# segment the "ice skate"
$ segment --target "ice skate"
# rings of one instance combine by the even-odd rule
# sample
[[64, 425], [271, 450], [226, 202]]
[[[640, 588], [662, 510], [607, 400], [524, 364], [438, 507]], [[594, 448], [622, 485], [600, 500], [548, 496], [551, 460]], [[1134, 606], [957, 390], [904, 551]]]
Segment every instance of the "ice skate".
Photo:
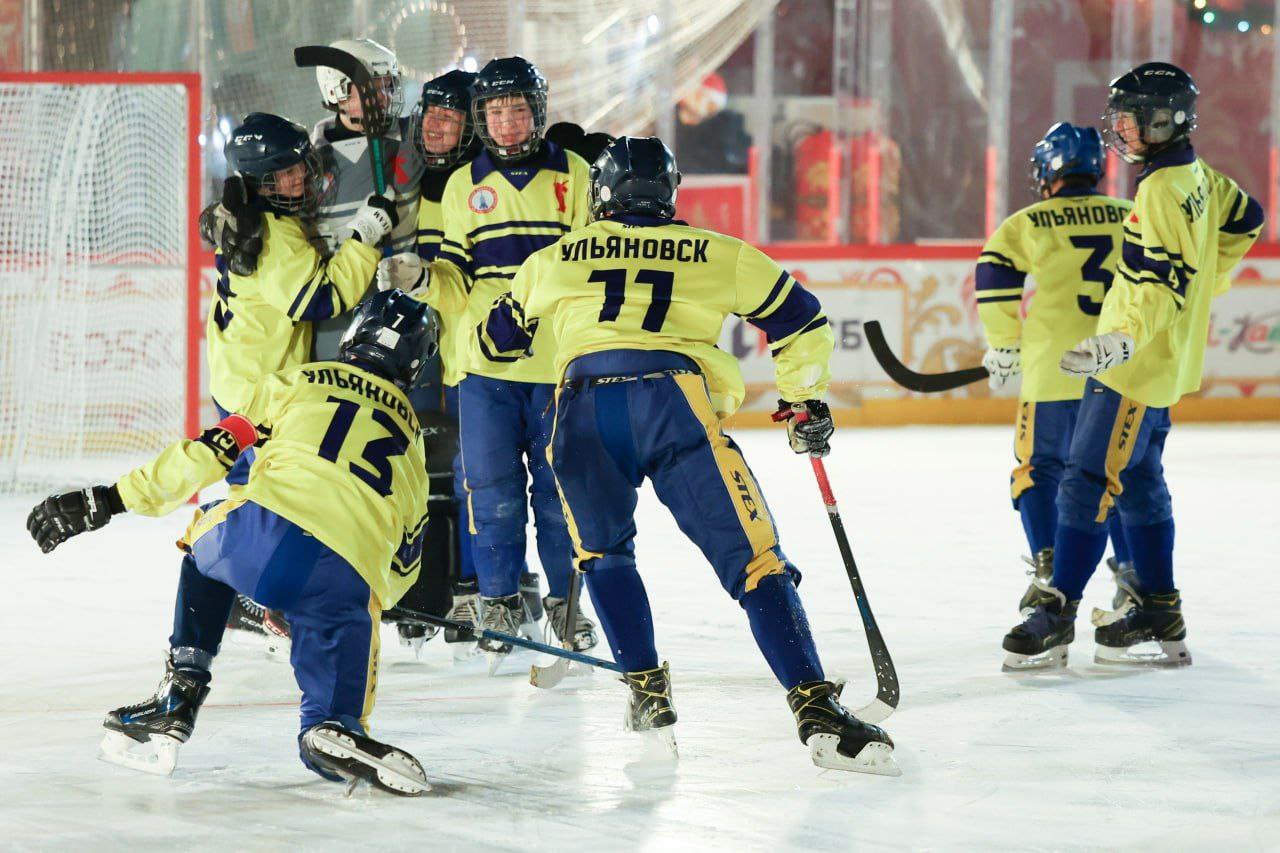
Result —
[[267, 657], [278, 662], [289, 662], [291, 651], [291, 641], [288, 623], [282, 612], [277, 610], [271, 610], [243, 595], [238, 594], [234, 600], [231, 612], [228, 617], [227, 628], [240, 633], [250, 644], [257, 638], [262, 638]]
[[[521, 635], [534, 639], [534, 627], [532, 623], [525, 621], [526, 613], [520, 593], [506, 597], [481, 599], [483, 614], [480, 627], [485, 630], [512, 635]], [[488, 656], [488, 672], [490, 676], [497, 674], [503, 662], [513, 649], [513, 645], [501, 640], [481, 637], [476, 646]]]
[[879, 727], [859, 720], [838, 702], [840, 689], [830, 681], [810, 681], [796, 686], [787, 693], [787, 701], [796, 719], [800, 741], [809, 747], [812, 761], [817, 767], [898, 777], [901, 772], [892, 756], [894, 745], [888, 734]]
[[[477, 580], [459, 582], [456, 586], [452, 601], [452, 605], [447, 615], [450, 620], [469, 624], [476, 627], [480, 626], [482, 618], [482, 600], [479, 594]], [[475, 639], [454, 628], [446, 628], [444, 632], [444, 641], [451, 646], [454, 662], [460, 662], [473, 658], [479, 652]]]
[[1008, 652], [1002, 668], [1006, 672], [1064, 668], [1067, 662], [1067, 648], [1074, 638], [1074, 622], [1079, 602], [1068, 602], [1060, 591], [1037, 579], [1033, 584], [1039, 594], [1034, 603], [1032, 611], [1022, 624], [1012, 629], [1004, 638], [1003, 649]]
[[[549, 644], [563, 646], [567, 640], [566, 624], [568, 616], [568, 603], [566, 599], [548, 596], [541, 600], [547, 615], [547, 626], [546, 639]], [[583, 614], [580, 605], [577, 610], [572, 639], [572, 649], [581, 653], [596, 647], [598, 641], [595, 624]]]
[[[331, 720], [308, 729], [298, 741], [305, 762], [328, 778], [336, 776], [351, 783], [364, 781], [385, 792], [402, 796], [416, 796], [431, 790], [423, 768], [416, 758], [401, 749], [376, 741]], [[349, 784], [348, 795], [355, 786]]]
[[101, 744], [99, 757], [103, 760], [143, 772], [169, 776], [176, 766], [178, 747], [191, 736], [199, 709], [209, 692], [208, 685], [185, 671], [175, 668], [171, 658], [166, 658], [166, 673], [152, 698], [110, 711], [103, 724], [108, 731]]
[[536, 623], [543, 619], [544, 613], [540, 583], [540, 575], [534, 572], [526, 571], [521, 573], [519, 585], [520, 592], [526, 613], [526, 621]]
[[623, 679], [630, 691], [629, 701], [624, 718], [625, 731], [640, 733], [647, 739], [656, 752], [661, 753], [666, 750], [671, 758], [678, 758], [678, 748], [675, 740], [674, 725], [678, 718], [671, 699], [671, 686], [668, 663], [664, 662], [660, 667], [648, 670], [625, 673]]
[[1120, 563], [1114, 557], [1106, 559], [1106, 563], [1111, 570], [1117, 587], [1110, 611], [1094, 607], [1091, 616], [1091, 622], [1097, 627], [1109, 625], [1123, 618], [1141, 598], [1139, 581], [1133, 563], [1129, 562]]
[[[1095, 628], [1095, 662], [1101, 664], [1142, 665], [1169, 667], [1190, 665], [1192, 660], [1185, 644], [1186, 628], [1181, 612], [1181, 602], [1178, 590], [1169, 593], [1153, 594], [1140, 598], [1128, 612], [1116, 621]], [[1158, 644], [1158, 651], [1134, 651], [1133, 647], [1149, 643]]]
[[435, 626], [422, 623], [398, 622], [396, 626], [400, 645], [411, 649], [418, 660], [422, 660], [424, 645], [440, 630]]
[[265, 647], [268, 658], [285, 663], [289, 663], [291, 655], [291, 635], [288, 623], [282, 611], [266, 609], [262, 624], [265, 631], [266, 640]]
[[1030, 615], [1036, 603], [1042, 595], [1035, 583], [1036, 579], [1046, 584], [1051, 582], [1053, 574], [1053, 564], [1054, 548], [1043, 548], [1031, 558], [1022, 557], [1032, 568], [1027, 573], [1034, 578], [1019, 603], [1019, 610], [1024, 618]]

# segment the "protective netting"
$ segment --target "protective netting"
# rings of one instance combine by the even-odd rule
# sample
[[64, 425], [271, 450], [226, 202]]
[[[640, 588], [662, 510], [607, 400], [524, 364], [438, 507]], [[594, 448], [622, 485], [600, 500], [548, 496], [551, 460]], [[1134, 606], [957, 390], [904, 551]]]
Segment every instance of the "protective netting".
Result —
[[188, 191], [188, 91], [181, 85], [103, 85], [0, 82], [0, 383], [0, 493], [42, 491], [109, 479], [182, 435], [185, 413]]
[[102, 0], [37, 0], [41, 69], [200, 71], [210, 96], [205, 115], [210, 173], [221, 174], [218, 155], [225, 133], [248, 112], [262, 110], [280, 113], [308, 124], [324, 116], [313, 72], [294, 67], [293, 47], [365, 35], [394, 49], [404, 69], [408, 101], [415, 100], [424, 81], [452, 67], [475, 68], [494, 56], [520, 53], [537, 64], [550, 82], [550, 120], [568, 120], [614, 133], [643, 131], [722, 62], [775, 7], [777, 0], [471, 0], [335, 0], [319, 3], [308, 0]]

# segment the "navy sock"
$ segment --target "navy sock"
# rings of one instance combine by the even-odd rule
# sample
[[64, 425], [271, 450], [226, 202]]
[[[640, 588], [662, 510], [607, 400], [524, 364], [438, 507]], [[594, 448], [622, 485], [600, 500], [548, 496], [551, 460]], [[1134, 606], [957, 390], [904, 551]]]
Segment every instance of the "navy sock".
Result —
[[1055, 542], [1053, 586], [1065, 595], [1068, 601], [1079, 601], [1082, 597], [1083, 591], [1104, 553], [1108, 536], [1105, 527], [1095, 531], [1087, 531], [1072, 527], [1060, 521]]
[[1118, 513], [1112, 512], [1108, 521], [1108, 531], [1115, 559], [1119, 563], [1128, 563], [1132, 561], [1132, 557], [1125, 534], [1123, 525]]
[[1125, 528], [1125, 535], [1132, 546], [1135, 568], [1139, 578], [1143, 594], [1157, 594], [1175, 591], [1173, 576], [1173, 552], [1175, 528], [1173, 518], [1154, 525]]
[[1033, 556], [1043, 549], [1054, 546], [1057, 523], [1057, 515], [1056, 500], [1057, 486], [1056, 482], [1051, 484], [1038, 484], [1027, 489], [1017, 499], [1017, 506], [1027, 538]]
[[187, 554], [183, 560], [175, 603], [174, 626], [169, 642], [171, 649], [187, 648], [201, 650], [211, 657], [217, 654], [237, 592], [226, 584], [203, 575], [198, 571], [194, 558]]
[[608, 555], [591, 563], [584, 576], [602, 628], [609, 642], [615, 661], [630, 673], [653, 669], [659, 665], [655, 644], [652, 615], [646, 591], [631, 556]]
[[785, 574], [765, 576], [755, 589], [742, 597], [740, 604], [747, 613], [753, 635], [760, 649], [778, 681], [788, 690], [801, 683], [824, 679], [824, 674], [803, 606], [791, 577]]

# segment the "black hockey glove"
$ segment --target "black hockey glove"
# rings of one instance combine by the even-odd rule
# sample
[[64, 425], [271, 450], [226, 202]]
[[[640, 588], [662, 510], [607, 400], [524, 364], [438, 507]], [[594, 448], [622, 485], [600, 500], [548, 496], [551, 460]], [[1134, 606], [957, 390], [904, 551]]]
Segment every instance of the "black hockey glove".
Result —
[[261, 211], [249, 203], [247, 189], [241, 176], [232, 174], [224, 183], [222, 200], [205, 208], [199, 218], [200, 234], [206, 242], [219, 249], [227, 260], [229, 269], [237, 275], [244, 276], [252, 275], [256, 268], [263, 246], [263, 223]]
[[828, 405], [819, 400], [808, 400], [796, 403], [790, 403], [779, 399], [779, 408], [773, 417], [775, 421], [786, 421], [788, 436], [792, 449], [798, 454], [807, 453], [815, 457], [824, 457], [830, 453], [829, 440], [834, 431], [834, 425]]
[[32, 509], [27, 520], [27, 529], [43, 552], [48, 553], [72, 536], [104, 526], [114, 514], [125, 512], [125, 507], [116, 487], [100, 485], [49, 497]]

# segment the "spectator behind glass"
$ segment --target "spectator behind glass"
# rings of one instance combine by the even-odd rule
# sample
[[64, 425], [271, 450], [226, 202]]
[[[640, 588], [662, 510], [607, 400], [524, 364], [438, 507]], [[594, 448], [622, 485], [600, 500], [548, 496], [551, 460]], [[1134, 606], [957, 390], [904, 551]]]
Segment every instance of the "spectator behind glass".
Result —
[[676, 149], [683, 173], [745, 174], [748, 169], [748, 150], [752, 142], [744, 127], [744, 117], [740, 112], [726, 109], [727, 93], [725, 82], [719, 74], [711, 73], [703, 81], [700, 87], [677, 104]]

